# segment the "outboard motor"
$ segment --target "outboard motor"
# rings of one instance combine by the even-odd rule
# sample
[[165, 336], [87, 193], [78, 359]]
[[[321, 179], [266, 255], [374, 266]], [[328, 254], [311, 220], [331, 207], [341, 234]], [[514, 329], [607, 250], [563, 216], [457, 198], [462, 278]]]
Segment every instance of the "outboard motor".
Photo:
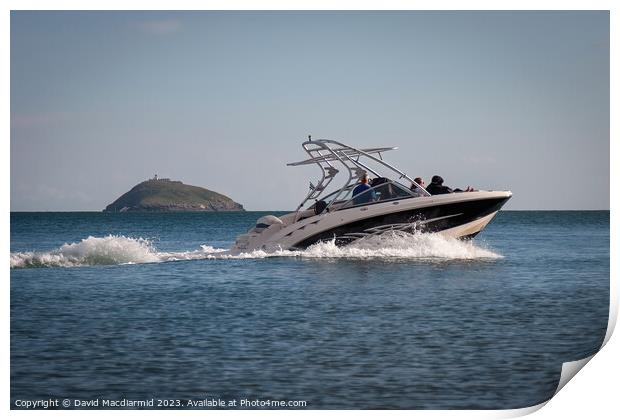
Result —
[[259, 233], [273, 225], [283, 225], [283, 221], [277, 217], [272, 215], [268, 215], [262, 217], [258, 219], [255, 226], [252, 231]]
[[232, 254], [248, 251], [256, 248], [256, 241], [265, 234], [269, 235], [268, 230], [277, 231], [284, 226], [284, 222], [278, 217], [271, 215], [260, 217], [256, 222], [256, 223], [247, 233], [239, 235], [234, 245], [231, 250]]

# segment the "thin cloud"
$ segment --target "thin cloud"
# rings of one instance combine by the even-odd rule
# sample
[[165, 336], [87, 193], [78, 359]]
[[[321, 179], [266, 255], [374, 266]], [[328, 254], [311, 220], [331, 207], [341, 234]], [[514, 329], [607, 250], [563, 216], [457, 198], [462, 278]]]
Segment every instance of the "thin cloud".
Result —
[[154, 20], [144, 21], [137, 23], [137, 28], [141, 31], [145, 33], [152, 34], [168, 34], [177, 32], [182, 26], [180, 21], [175, 19], [166, 19], [164, 20]]

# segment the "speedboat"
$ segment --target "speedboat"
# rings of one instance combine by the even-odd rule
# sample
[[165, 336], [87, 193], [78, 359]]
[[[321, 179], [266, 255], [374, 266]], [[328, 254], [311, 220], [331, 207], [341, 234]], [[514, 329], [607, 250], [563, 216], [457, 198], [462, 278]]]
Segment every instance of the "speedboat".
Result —
[[[325, 139], [314, 140], [310, 138], [301, 145], [310, 158], [299, 162], [289, 163], [288, 166], [316, 165], [320, 168], [321, 176], [316, 184], [310, 183], [309, 192], [295, 211], [278, 217], [271, 215], [261, 217], [247, 233], [238, 237], [231, 251], [236, 254], [258, 250], [268, 251], [304, 249], [319, 242], [333, 240], [337, 246], [343, 246], [392, 231], [415, 233], [437, 232], [450, 237], [466, 239], [475, 237], [491, 220], [512, 195], [511, 191], [478, 191], [431, 195], [405, 173], [383, 160], [383, 154], [397, 147], [356, 148], [337, 141]], [[372, 179], [369, 189], [353, 196], [355, 188], [365, 174]], [[327, 189], [337, 177], [342, 181], [333, 189]]]

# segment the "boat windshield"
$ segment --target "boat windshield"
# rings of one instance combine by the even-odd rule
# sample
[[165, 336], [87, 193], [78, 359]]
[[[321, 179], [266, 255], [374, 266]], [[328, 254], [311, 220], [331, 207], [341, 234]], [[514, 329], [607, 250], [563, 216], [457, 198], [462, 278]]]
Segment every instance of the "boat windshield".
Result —
[[410, 190], [404, 186], [394, 181], [386, 180], [385, 181], [366, 190], [352, 197], [341, 206], [340, 209], [352, 207], [360, 205], [365, 205], [405, 198], [411, 198], [413, 196]]
[[[351, 197], [352, 199], [352, 192], [356, 184], [354, 184], [346, 187], [344, 191], [341, 193], [340, 198], [336, 203], [342, 203], [348, 201]], [[340, 190], [336, 190], [322, 198], [321, 199], [322, 201], [329, 202], [334, 198], [335, 198], [338, 193], [340, 193]], [[311, 204], [313, 205], [307, 208], [310, 209], [314, 208], [315, 204]]]

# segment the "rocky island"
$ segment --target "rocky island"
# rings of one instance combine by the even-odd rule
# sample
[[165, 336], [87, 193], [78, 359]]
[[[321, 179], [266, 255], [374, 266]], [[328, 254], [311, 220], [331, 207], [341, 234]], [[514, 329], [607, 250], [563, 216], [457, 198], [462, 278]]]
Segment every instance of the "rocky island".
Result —
[[176, 212], [199, 211], [244, 211], [243, 206], [224, 195], [204, 188], [184, 184], [180, 181], [174, 181], [167, 178], [160, 179], [156, 177], [140, 183], [114, 201], [105, 208], [103, 212]]

